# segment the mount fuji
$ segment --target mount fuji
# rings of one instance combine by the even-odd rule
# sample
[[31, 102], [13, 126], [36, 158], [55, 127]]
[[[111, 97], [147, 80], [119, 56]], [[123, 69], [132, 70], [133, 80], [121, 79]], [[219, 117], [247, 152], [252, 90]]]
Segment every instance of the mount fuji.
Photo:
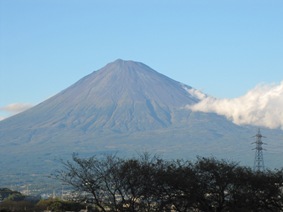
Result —
[[[148, 152], [161, 155], [166, 158], [178, 158], [193, 159], [197, 156], [211, 156], [238, 161], [245, 165], [253, 165], [252, 136], [257, 132], [257, 128], [250, 126], [239, 126], [222, 116], [213, 113], [193, 112], [185, 106], [198, 103], [204, 95], [198, 90], [169, 78], [157, 72], [143, 63], [131, 61], [125, 61], [119, 59], [90, 74], [56, 95], [28, 110], [0, 122], [0, 168], [7, 173], [48, 173], [60, 165], [57, 160], [69, 158], [72, 153], [76, 152], [83, 156], [89, 156], [95, 154], [114, 153], [125, 156], [132, 156], [139, 152]], [[270, 168], [282, 167], [283, 155], [283, 145], [278, 142], [283, 136], [283, 130], [262, 129], [262, 133], [267, 137], [268, 150], [265, 154], [266, 158], [266, 163]]]

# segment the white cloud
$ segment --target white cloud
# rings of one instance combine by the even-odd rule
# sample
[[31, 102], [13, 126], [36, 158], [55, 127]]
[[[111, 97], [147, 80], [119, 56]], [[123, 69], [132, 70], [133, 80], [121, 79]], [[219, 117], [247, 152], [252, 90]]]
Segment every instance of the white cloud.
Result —
[[208, 97], [204, 98], [197, 104], [190, 106], [186, 107], [194, 111], [209, 112], [213, 112], [225, 116], [232, 121], [237, 124], [247, 124], [266, 127], [271, 128], [279, 128], [283, 129], [283, 81], [279, 84], [269, 84], [271, 85], [263, 84], [259, 85], [245, 94], [245, 95], [238, 98], [230, 99], [217, 99], [212, 97]]
[[182, 85], [185, 90], [194, 97], [201, 100], [205, 99], [207, 96], [207, 95], [203, 93], [199, 90], [189, 87], [185, 85]]
[[34, 105], [32, 105], [28, 103], [12, 103], [14, 104], [5, 105], [7, 106], [0, 107], [0, 112], [5, 114], [5, 116], [1, 115], [0, 117], [0, 121], [8, 117], [24, 111], [32, 107]]

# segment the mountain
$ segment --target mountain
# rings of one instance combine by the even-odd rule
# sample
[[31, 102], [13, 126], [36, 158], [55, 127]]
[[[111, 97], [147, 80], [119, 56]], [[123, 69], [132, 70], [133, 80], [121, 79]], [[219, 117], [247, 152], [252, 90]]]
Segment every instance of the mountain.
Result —
[[[253, 156], [251, 136], [258, 130], [253, 127], [235, 125], [224, 117], [211, 113], [193, 112], [187, 109], [185, 105], [191, 105], [199, 102], [202, 94], [197, 90], [167, 77], [159, 73], [142, 63], [131, 61], [125, 61], [119, 59], [90, 74], [56, 95], [28, 110], [0, 122], [0, 168], [8, 173], [48, 173], [60, 165], [57, 159], [65, 159], [70, 157], [72, 153], [76, 152], [83, 156], [113, 152], [124, 156], [133, 155], [137, 152], [148, 151], [169, 158], [194, 158], [198, 155], [209, 156], [214, 156], [236, 160], [252, 166]], [[266, 129], [262, 131], [266, 136], [271, 137], [270, 147], [271, 151], [267, 154], [267, 158], [272, 162], [272, 167], [281, 166], [283, 147], [276, 142], [283, 136], [282, 130], [270, 130]]]
[[190, 94], [185, 90], [183, 85], [167, 77], [156, 72], [144, 64], [130, 61], [118, 60], [109, 64], [100, 70], [96, 71], [80, 80], [72, 86], [48, 100], [26, 112], [19, 115], [15, 118], [5, 121], [8, 128], [13, 127], [22, 127], [31, 129], [46, 128], [62, 128], [79, 129], [85, 131], [107, 129], [124, 132], [135, 131], [164, 127], [171, 125], [176, 121], [172, 114], [175, 110], [190, 104], [196, 103], [198, 99]]

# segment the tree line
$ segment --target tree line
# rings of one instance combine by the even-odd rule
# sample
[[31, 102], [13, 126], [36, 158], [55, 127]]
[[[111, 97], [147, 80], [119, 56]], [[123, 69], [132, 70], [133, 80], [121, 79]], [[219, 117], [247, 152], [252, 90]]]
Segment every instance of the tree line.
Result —
[[144, 153], [138, 157], [125, 159], [113, 155], [103, 156], [95, 156], [88, 158], [81, 158], [74, 154], [72, 160], [63, 162], [64, 168], [56, 172], [55, 177], [65, 183], [72, 186], [75, 193], [79, 195], [81, 200], [86, 201], [90, 201], [89, 206], [94, 211], [123, 211], [127, 212], [142, 211], [180, 211], [178, 212], [195, 211], [216, 212], [225, 211], [236, 212], [255, 211], [259, 212], [264, 211], [283, 211], [283, 169], [279, 170], [268, 170], [261, 172], [254, 172], [251, 168], [242, 166], [237, 163], [213, 158], [198, 158], [194, 162], [186, 160], [165, 160], [159, 157]]
[[60, 198], [53, 198], [43, 199], [42, 200], [40, 196], [27, 196], [23, 194], [18, 191], [14, 191], [10, 189], [6, 188], [0, 188], [0, 212], [17, 212], [28, 211], [32, 212], [53, 211], [81, 211], [79, 210], [85, 209], [85, 204], [73, 201], [58, 199]]

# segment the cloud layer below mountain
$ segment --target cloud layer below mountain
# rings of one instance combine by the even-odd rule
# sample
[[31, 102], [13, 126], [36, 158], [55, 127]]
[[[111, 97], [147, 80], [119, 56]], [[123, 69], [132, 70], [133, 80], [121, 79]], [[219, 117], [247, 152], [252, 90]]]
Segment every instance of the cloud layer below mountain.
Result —
[[186, 107], [194, 111], [211, 112], [226, 116], [230, 120], [239, 125], [246, 125], [244, 124], [253, 125], [267, 127], [272, 129], [279, 128], [283, 129], [283, 81], [279, 84], [261, 84], [257, 86], [248, 92], [243, 96], [237, 98], [231, 99], [220, 99], [214, 98], [209, 96], [204, 98], [198, 103], [194, 105], [188, 106]]

